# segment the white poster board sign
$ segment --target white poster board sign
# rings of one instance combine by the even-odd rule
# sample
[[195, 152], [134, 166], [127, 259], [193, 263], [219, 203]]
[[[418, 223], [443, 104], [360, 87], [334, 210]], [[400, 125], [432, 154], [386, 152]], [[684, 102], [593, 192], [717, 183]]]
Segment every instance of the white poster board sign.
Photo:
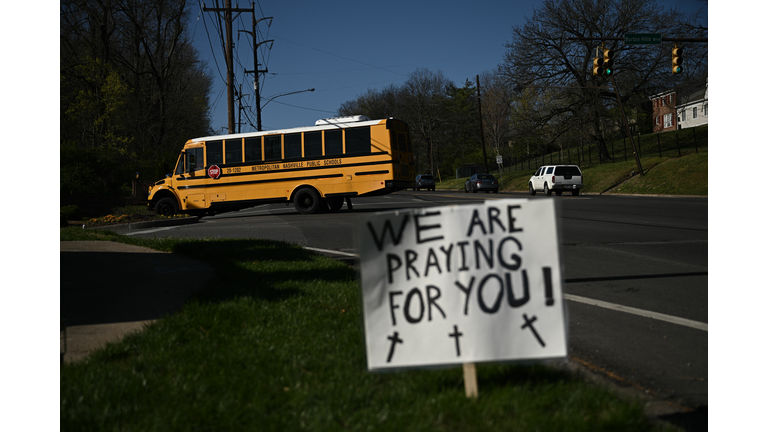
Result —
[[357, 240], [360, 253], [360, 273], [363, 296], [365, 337], [369, 370], [496, 361], [556, 359], [567, 357], [566, 325], [559, 252], [559, 240], [554, 200], [503, 199], [470, 205], [438, 207], [402, 212], [388, 212], [361, 216], [357, 226]]

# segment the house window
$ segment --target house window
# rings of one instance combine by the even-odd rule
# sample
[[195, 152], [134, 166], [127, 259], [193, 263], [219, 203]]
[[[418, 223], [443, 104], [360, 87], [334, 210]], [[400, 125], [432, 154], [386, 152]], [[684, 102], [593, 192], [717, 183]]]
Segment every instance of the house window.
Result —
[[673, 117], [671, 113], [669, 114], [665, 114], [664, 117], [664, 128], [668, 128], [673, 126]]
[[696, 119], [697, 117], [697, 107], [693, 107], [693, 119]]
[[666, 106], [666, 100], [667, 96], [666, 96], [662, 98], [662, 106]]
[[656, 116], [655, 119], [655, 124], [658, 125], [659, 125], [659, 116]]
[[681, 121], [684, 122], [686, 121], [686, 111], [685, 109], [681, 109]]
[[703, 109], [703, 114], [704, 116], [708, 116], [708, 104], [704, 104]]

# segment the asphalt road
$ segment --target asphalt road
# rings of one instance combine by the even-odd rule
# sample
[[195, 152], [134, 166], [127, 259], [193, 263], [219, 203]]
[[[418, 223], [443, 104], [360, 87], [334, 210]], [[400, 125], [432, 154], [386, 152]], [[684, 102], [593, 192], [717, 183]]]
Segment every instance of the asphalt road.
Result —
[[[708, 202], [707, 198], [686, 198], [584, 195], [549, 197], [538, 194], [534, 199], [554, 199], [558, 201], [565, 292], [569, 311], [569, 347], [571, 360], [627, 387], [637, 389], [671, 406], [702, 413], [706, 422], [708, 375]], [[143, 237], [240, 238], [261, 238], [286, 241], [326, 251], [330, 255], [344, 258], [355, 254], [352, 234], [356, 216], [364, 212], [469, 203], [484, 199], [529, 198], [527, 194], [466, 194], [462, 192], [403, 191], [386, 196], [354, 199], [351, 213], [345, 206], [336, 214], [300, 215], [289, 205], [266, 205], [202, 219], [200, 223], [185, 226], [132, 231], [125, 234]]]

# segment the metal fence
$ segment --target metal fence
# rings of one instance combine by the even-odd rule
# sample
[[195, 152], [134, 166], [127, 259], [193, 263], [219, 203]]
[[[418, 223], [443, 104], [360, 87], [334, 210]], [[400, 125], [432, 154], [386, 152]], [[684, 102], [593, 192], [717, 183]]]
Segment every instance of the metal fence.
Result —
[[[583, 167], [606, 163], [613, 163], [625, 161], [634, 161], [633, 148], [628, 138], [607, 143], [607, 149], [612, 159], [604, 161], [600, 160], [599, 152], [595, 144], [568, 146], [558, 151], [537, 155], [518, 155], [514, 157], [504, 156], [504, 162], [503, 171], [508, 172], [523, 170], [528, 171], [535, 170], [542, 165], [571, 164]], [[695, 128], [683, 129], [674, 131], [632, 136], [640, 158], [665, 157], [681, 157], [708, 148], [708, 126], [700, 126]]]

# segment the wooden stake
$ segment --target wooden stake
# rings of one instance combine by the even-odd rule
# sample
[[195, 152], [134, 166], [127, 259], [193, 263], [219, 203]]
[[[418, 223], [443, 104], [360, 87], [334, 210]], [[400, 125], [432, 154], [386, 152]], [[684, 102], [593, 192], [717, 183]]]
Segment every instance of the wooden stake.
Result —
[[468, 398], [478, 398], [478, 388], [476, 372], [475, 363], [464, 363], [463, 366], [464, 379], [466, 396]]

